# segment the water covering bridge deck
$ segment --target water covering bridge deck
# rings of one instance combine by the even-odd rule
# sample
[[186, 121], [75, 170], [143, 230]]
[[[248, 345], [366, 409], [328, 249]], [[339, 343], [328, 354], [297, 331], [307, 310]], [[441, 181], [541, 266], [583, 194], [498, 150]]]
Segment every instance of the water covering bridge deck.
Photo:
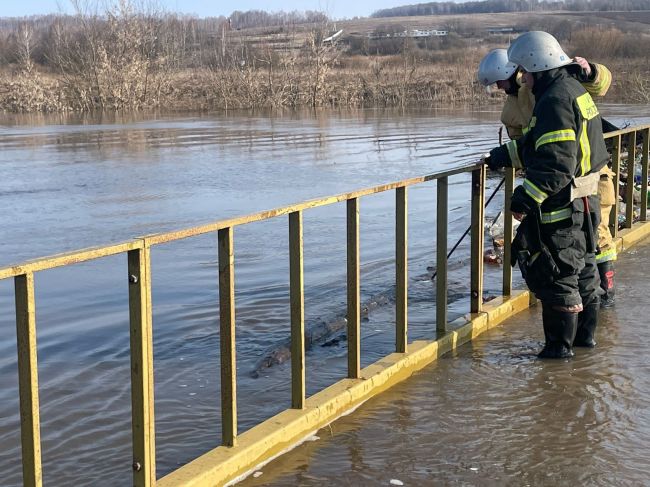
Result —
[[272, 485], [388, 485], [391, 478], [407, 485], [647, 485], [650, 442], [650, 370], [647, 359], [650, 330], [647, 325], [650, 281], [647, 264], [650, 259], [650, 240], [622, 255], [618, 262], [618, 293], [616, 309], [602, 311], [595, 350], [577, 349], [574, 360], [542, 361], [535, 357], [543, 341], [540, 305], [521, 312], [383, 394], [373, 398], [350, 415], [321, 430], [311, 440], [263, 468], [243, 482], [243, 486]]
[[[502, 289], [486, 300], [483, 263], [484, 241], [485, 167], [476, 163], [355, 191], [347, 192], [170, 232], [135, 237], [125, 242], [56, 255], [0, 269], [0, 279], [14, 279], [23, 479], [24, 485], [42, 486], [39, 384], [37, 360], [35, 273], [121, 255], [121, 262], [111, 261], [127, 272], [128, 296], [122, 295], [128, 306], [131, 408], [132, 458], [133, 484], [137, 486], [220, 485], [240, 480], [361, 404], [402, 381], [461, 344], [475, 338], [529, 306], [528, 291], [513, 290], [510, 265], [503, 268]], [[173, 470], [167, 464], [162, 472], [156, 472], [157, 444], [154, 389], [152, 277], [159, 267], [152, 264], [151, 249], [210, 234], [214, 239], [210, 246], [218, 255], [211, 277], [219, 282], [219, 363], [211, 366], [210, 376], [220, 375], [220, 422], [221, 444]], [[258, 424], [241, 428], [237, 398], [239, 378], [236, 350], [234, 228], [288, 216], [288, 301], [290, 314], [290, 407]], [[306, 385], [305, 307], [303, 212], [340, 203], [344, 211], [345, 259], [347, 270], [347, 370], [342, 370], [336, 382], [312, 392]], [[381, 193], [394, 195], [393, 237], [395, 302], [392, 334], [393, 350], [367, 366], [362, 366], [361, 343], [360, 199]], [[427, 318], [429, 339], [410, 339], [408, 313], [410, 280], [408, 251], [409, 191], [435, 181], [436, 251], [435, 308]], [[647, 212], [647, 191], [650, 126], [639, 126], [608, 134], [612, 142], [612, 161], [618, 187], [619, 169], [624, 156], [631, 175], [636, 164], [641, 168], [639, 223], [635, 223], [632, 177], [625, 186], [624, 200], [627, 204], [621, 234], [617, 234], [617, 210], [609, 222], [619, 245], [626, 250], [650, 233]], [[466, 287], [468, 313], [457, 320], [449, 320], [448, 255], [449, 177], [459, 178], [467, 191], [469, 247]], [[506, 206], [504, 260], [509, 263], [511, 220]], [[504, 200], [509, 201], [515, 178], [514, 170], [506, 170]], [[635, 154], [637, 132], [643, 141], [638, 162]], [[480, 403], [467, 397], [471, 411], [481, 411]], [[215, 442], [217, 429], [211, 432], [211, 442]], [[463, 413], [458, 420], [472, 415]], [[628, 150], [623, 157], [624, 143]]]

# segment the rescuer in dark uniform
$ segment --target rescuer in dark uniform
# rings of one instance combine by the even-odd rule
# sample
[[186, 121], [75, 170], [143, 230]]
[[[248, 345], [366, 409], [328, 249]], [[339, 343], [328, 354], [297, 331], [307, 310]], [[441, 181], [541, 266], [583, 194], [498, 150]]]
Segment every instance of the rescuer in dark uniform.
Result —
[[594, 334], [597, 324], [601, 291], [595, 257], [599, 202], [596, 195], [600, 169], [606, 164], [608, 157], [603, 137], [601, 117], [589, 93], [564, 69], [572, 61], [552, 35], [535, 30], [519, 36], [508, 49], [508, 59], [523, 70], [525, 83], [531, 88], [536, 100], [532, 118], [522, 137], [492, 150], [485, 161], [492, 169], [506, 166], [526, 169], [526, 179], [514, 191], [510, 206], [514, 217], [522, 221], [513, 244], [513, 258], [517, 258], [529, 288], [542, 301], [545, 344], [539, 358], [562, 358], [573, 356], [572, 346], [595, 347]]

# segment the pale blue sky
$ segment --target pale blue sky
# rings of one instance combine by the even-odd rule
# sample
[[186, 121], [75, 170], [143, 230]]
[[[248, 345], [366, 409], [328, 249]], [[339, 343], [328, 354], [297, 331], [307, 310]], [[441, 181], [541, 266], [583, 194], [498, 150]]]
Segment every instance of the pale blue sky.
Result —
[[[202, 17], [223, 15], [227, 16], [234, 10], [244, 11], [248, 10], [285, 11], [301, 11], [310, 10], [325, 11], [333, 18], [348, 18], [356, 16], [366, 17], [376, 10], [398, 6], [419, 3], [412, 0], [310, 0], [302, 1], [280, 0], [203, 0], [157, 0], [159, 4], [169, 11], [195, 14]], [[11, 17], [62, 12], [67, 13], [72, 13], [69, 0], [0, 0], [0, 17]], [[92, 4], [98, 0], [87, 0]]]

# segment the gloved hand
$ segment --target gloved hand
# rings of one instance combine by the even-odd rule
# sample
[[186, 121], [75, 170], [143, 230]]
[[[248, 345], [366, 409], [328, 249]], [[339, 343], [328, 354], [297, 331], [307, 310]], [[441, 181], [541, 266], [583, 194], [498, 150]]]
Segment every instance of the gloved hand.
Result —
[[487, 165], [489, 169], [494, 171], [498, 169], [502, 166], [496, 162], [496, 160], [492, 157], [490, 153], [485, 153], [481, 158], [481, 162]]
[[522, 214], [529, 214], [533, 212], [533, 211], [537, 211], [538, 205], [526, 192], [522, 185], [518, 185], [514, 190], [510, 203], [510, 209], [514, 215], [515, 213]]

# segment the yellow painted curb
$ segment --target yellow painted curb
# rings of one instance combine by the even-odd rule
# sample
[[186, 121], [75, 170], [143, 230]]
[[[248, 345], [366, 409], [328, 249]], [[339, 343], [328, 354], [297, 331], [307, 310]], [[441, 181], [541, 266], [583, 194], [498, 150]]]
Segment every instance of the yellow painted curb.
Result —
[[501, 323], [507, 318], [529, 307], [530, 299], [528, 291], [517, 291], [509, 298], [499, 297], [485, 304], [482, 312], [459, 319], [449, 325], [452, 330], [443, 337], [433, 341], [422, 340], [409, 343], [407, 353], [393, 353], [362, 370], [362, 379], [343, 379], [307, 399], [304, 410], [287, 409], [237, 437], [237, 445], [233, 447], [218, 447], [208, 452], [156, 482], [157, 487], [184, 486], [220, 486], [240, 480], [281, 454], [295, 447], [321, 428], [358, 407], [369, 399], [402, 381], [435, 360], [441, 355], [474, 338], [489, 329]]
[[[280, 455], [296, 447], [321, 428], [352, 411], [371, 398], [404, 380], [442, 355], [469, 341], [533, 304], [537, 300], [527, 291], [515, 291], [510, 299], [500, 297], [484, 304], [483, 312], [465, 316], [447, 325], [451, 331], [441, 338], [431, 341], [422, 340], [409, 343], [407, 353], [392, 353], [362, 370], [361, 379], [343, 379], [308, 398], [302, 410], [289, 409], [282, 412], [238, 436], [236, 447], [217, 447], [157, 481], [157, 487], [188, 486], [220, 486], [237, 482]], [[650, 221], [619, 232], [616, 244], [619, 251], [626, 250], [650, 235]]]
[[632, 229], [625, 229], [620, 231], [617, 240], [617, 251], [626, 250], [628, 249], [646, 237], [650, 236], [650, 222], [646, 222], [642, 223], [637, 223]]

